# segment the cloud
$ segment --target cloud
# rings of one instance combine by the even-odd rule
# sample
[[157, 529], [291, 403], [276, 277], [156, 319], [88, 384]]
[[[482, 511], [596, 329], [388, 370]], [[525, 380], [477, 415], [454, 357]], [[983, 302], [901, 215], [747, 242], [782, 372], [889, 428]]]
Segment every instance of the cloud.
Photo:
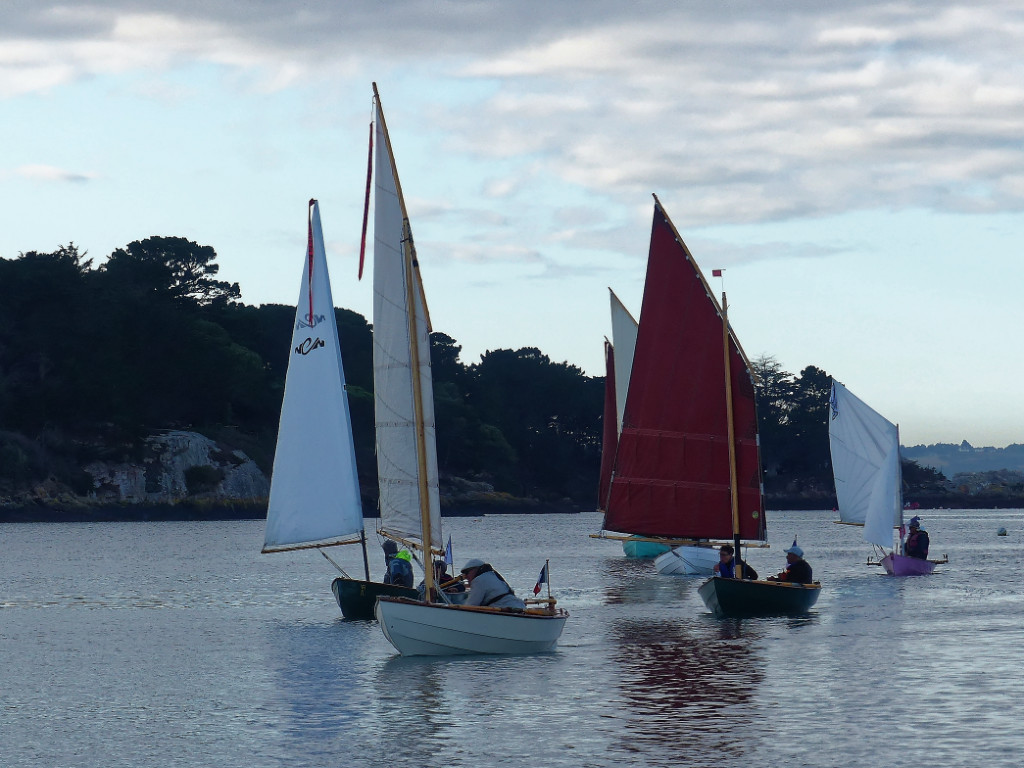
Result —
[[13, 170], [13, 174], [30, 180], [50, 182], [64, 182], [81, 183], [90, 181], [96, 178], [96, 174], [90, 173], [78, 173], [69, 171], [49, 165], [23, 165]]
[[545, 177], [628, 208], [654, 191], [675, 202], [693, 225], [825, 216], [849, 209], [927, 207], [948, 211], [1023, 210], [1024, 158], [1018, 139], [1024, 115], [1024, 61], [1015, 53], [1024, 31], [1024, 11], [998, 1], [945, 6], [917, 0], [895, 4], [853, 0], [844, 4], [735, 2], [475, 2], [349, 2], [306, 6], [278, 0], [242, 4], [225, 0], [116, 1], [4, 4], [0, 14], [0, 97], [48, 91], [80, 78], [136, 71], [156, 73], [198, 62], [215, 64], [234, 74], [240, 87], [273, 92], [377, 68], [385, 61], [389, 71], [429, 72], [453, 85], [487, 84], [469, 97], [448, 98], [442, 86], [421, 118], [423, 130], [444, 136], [445, 149], [471, 155], [480, 163], [514, 160], [483, 184], [483, 195], [518, 205]]

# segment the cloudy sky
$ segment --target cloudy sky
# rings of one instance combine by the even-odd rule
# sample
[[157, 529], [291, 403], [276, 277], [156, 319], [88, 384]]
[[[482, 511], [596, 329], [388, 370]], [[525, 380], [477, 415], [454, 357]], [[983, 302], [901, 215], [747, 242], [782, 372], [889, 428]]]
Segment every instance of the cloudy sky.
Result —
[[2, 0], [0, 12], [0, 258], [75, 242], [99, 264], [116, 248], [151, 235], [182, 236], [216, 248], [222, 278], [239, 283], [245, 303], [295, 303], [305, 238], [306, 200], [319, 198], [337, 304], [370, 315], [371, 285], [355, 281], [373, 81], [378, 82], [416, 238], [434, 326], [461, 342], [467, 364], [489, 349], [529, 346], [602, 376], [602, 338], [610, 333], [608, 287], [639, 315], [654, 193], [658, 196], [705, 272], [724, 267], [733, 325], [750, 356], [773, 355], [788, 372], [818, 365], [900, 426], [903, 444], [961, 441], [998, 446], [1024, 441], [1022, 318], [1024, 218], [1024, 9], [1013, 2], [633, 2], [614, 0], [449, 2], [154, 0]]

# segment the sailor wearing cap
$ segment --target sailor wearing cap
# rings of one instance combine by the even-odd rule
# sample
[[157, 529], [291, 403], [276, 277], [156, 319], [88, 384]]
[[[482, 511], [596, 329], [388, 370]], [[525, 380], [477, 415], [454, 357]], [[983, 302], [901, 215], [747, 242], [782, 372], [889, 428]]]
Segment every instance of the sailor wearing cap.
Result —
[[787, 566], [785, 570], [773, 577], [769, 577], [769, 581], [783, 581], [802, 584], [810, 584], [813, 580], [811, 566], [803, 558], [803, 551], [794, 540], [793, 545], [785, 550], [787, 558]]
[[466, 604], [472, 606], [488, 606], [500, 608], [508, 608], [521, 610], [525, 609], [525, 603], [515, 595], [513, 590], [499, 573], [493, 569], [491, 565], [477, 558], [473, 558], [466, 562], [461, 572], [469, 585], [469, 595]]
[[920, 518], [917, 516], [913, 516], [909, 523], [910, 532], [903, 546], [903, 554], [907, 556], [919, 559], [927, 559], [929, 544], [929, 536], [920, 526]]

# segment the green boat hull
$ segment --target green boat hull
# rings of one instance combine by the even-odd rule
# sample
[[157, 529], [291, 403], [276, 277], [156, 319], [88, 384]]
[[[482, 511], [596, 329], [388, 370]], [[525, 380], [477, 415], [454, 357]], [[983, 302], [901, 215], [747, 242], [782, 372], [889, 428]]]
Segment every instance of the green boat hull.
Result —
[[332, 583], [332, 589], [345, 619], [360, 619], [371, 620], [375, 618], [374, 611], [378, 596], [404, 597], [417, 599], [420, 593], [415, 589], [394, 585], [343, 578], [336, 578]]
[[820, 583], [804, 585], [785, 582], [727, 579], [715, 576], [706, 581], [698, 588], [698, 592], [708, 609], [717, 616], [737, 617], [750, 616], [798, 615], [807, 613], [817, 602], [821, 589]]

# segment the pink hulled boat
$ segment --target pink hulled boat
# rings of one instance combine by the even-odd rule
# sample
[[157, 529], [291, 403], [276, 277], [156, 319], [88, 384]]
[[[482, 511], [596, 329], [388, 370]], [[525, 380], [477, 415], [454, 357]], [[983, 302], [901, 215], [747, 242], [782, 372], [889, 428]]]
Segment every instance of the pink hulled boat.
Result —
[[933, 561], [896, 554], [890, 551], [880, 562], [888, 575], [899, 576], [927, 575], [932, 573], [936, 565]]
[[[841, 383], [833, 379], [830, 400], [829, 436], [835, 486], [841, 523], [862, 526], [864, 539], [880, 549], [884, 556], [880, 562], [868, 560], [869, 564], [882, 565], [890, 576], [926, 575], [932, 573], [936, 563], [949, 560], [931, 561], [898, 554], [902, 548], [903, 517], [902, 484], [898, 428], [854, 395]], [[898, 540], [894, 542], [894, 530], [900, 531]]]

